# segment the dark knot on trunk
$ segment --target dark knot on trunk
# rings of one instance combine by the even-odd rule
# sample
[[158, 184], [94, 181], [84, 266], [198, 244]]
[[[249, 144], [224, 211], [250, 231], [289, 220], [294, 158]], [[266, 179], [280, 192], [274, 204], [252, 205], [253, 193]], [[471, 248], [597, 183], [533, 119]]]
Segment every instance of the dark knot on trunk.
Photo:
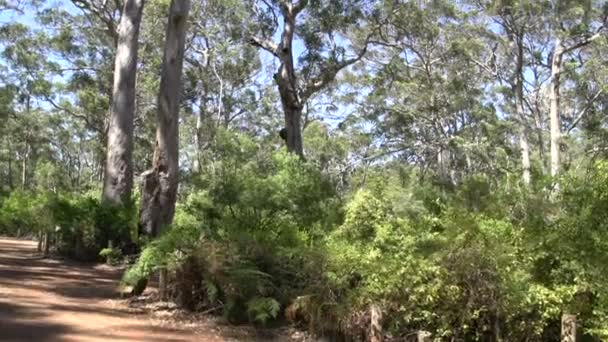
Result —
[[282, 128], [279, 132], [279, 137], [285, 141], [287, 141], [287, 128]]

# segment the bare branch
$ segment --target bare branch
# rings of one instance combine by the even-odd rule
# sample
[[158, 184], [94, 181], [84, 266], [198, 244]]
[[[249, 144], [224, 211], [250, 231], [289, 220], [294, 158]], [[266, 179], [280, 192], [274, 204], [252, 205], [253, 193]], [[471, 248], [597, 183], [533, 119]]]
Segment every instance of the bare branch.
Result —
[[99, 128], [90, 121], [88, 117], [82, 114], [77, 113], [70, 109], [66, 107], [60, 105], [55, 102], [50, 96], [46, 95], [44, 95], [44, 99], [56, 109], [64, 112], [76, 118], [83, 120], [90, 128], [94, 129], [100, 133], [103, 133]]
[[600, 37], [601, 37], [605, 27], [603, 26], [598, 29], [596, 33], [569, 47], [565, 47], [562, 53], [564, 54], [582, 47], [587, 45], [589, 44]]
[[474, 58], [470, 58], [469, 60], [481, 68], [485, 71], [491, 76], [497, 78], [499, 76], [496, 70], [493, 70], [489, 65]]
[[259, 37], [253, 36], [252, 36], [249, 41], [253, 46], [259, 47], [263, 49], [277, 57], [279, 57], [279, 49], [277, 45], [272, 41], [268, 39], [264, 39]]
[[577, 125], [578, 125], [583, 118], [586, 113], [592, 105], [599, 97], [603, 92], [603, 89], [600, 89], [587, 103], [585, 107], [581, 109], [577, 115], [576, 114], [575, 118], [570, 126], [567, 130], [568, 135]]
[[398, 44], [389, 42], [378, 40], [370, 40], [369, 43], [371, 44], [383, 46], [397, 49], [401, 50], [403, 48]]
[[361, 160], [366, 161], [375, 160], [386, 156], [401, 152], [405, 150], [407, 150], [407, 148], [403, 147], [405, 148], [398, 148], [385, 151], [379, 153], [375, 155], [365, 157]]

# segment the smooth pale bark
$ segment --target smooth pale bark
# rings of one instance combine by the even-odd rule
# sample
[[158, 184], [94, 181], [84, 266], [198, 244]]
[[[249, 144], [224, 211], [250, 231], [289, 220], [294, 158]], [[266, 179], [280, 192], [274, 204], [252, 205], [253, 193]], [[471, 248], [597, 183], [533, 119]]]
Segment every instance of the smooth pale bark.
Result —
[[30, 145], [28, 141], [27, 142], [27, 138], [25, 144], [26, 144], [25, 149], [22, 160], [22, 164], [21, 185], [22, 190], [25, 190], [27, 187], [27, 177], [28, 173], [27, 166], [30, 153]]
[[519, 139], [522, 163], [522, 182], [527, 185], [530, 184], [531, 179], [530, 144], [529, 146], [527, 120], [525, 115], [524, 92], [523, 93], [524, 82], [523, 67], [524, 63], [523, 34], [521, 33], [516, 36], [516, 62], [515, 95], [516, 99], [515, 104], [516, 110], [519, 120], [520, 126]]
[[438, 175], [440, 180], [444, 186], [452, 187], [455, 183], [455, 176], [450, 169], [451, 154], [446, 150], [440, 147], [437, 153], [437, 161]]
[[196, 129], [194, 137], [194, 143], [196, 150], [195, 157], [193, 163], [193, 172], [197, 174], [200, 173], [201, 156], [202, 144], [201, 140], [202, 136], [202, 112], [197, 115], [196, 125]]
[[[28, 129], [25, 136], [25, 149], [24, 156], [22, 162], [22, 175], [21, 184], [22, 190], [25, 190], [27, 186], [27, 182], [28, 170], [27, 166], [29, 159], [31, 151], [31, 146], [29, 141], [30, 139], [30, 133]], [[28, 92], [26, 96], [26, 112], [29, 116], [31, 109], [31, 99], [29, 91], [30, 87], [30, 84], [28, 80], [27, 86]]]
[[196, 148], [196, 152], [193, 164], [193, 172], [197, 174], [201, 172], [201, 163], [203, 146], [202, 139], [203, 129], [203, 125], [205, 113], [205, 96], [201, 96], [201, 98], [196, 123], [194, 138], [194, 143]]
[[174, 214], [177, 194], [179, 165], [178, 166], [179, 138], [178, 127], [182, 69], [184, 54], [188, 12], [190, 8], [190, 0], [171, 0], [170, 13], [167, 26], [160, 87], [158, 99], [156, 142], [153, 160], [153, 168], [142, 175], [142, 194], [140, 214], [140, 225], [144, 233], [152, 237], [156, 237], [163, 226], [171, 224]]
[[555, 45], [553, 53], [551, 69], [550, 105], [550, 152], [551, 164], [550, 166], [551, 176], [556, 177], [560, 171], [560, 145], [561, 133], [560, 108], [560, 78], [564, 48], [561, 41], [558, 37], [555, 41]]
[[79, 149], [77, 161], [77, 166], [76, 185], [76, 189], [80, 191], [83, 166], [82, 158], [83, 152], [83, 146], [82, 137], [79, 137]]
[[519, 141], [521, 153], [522, 163], [522, 180], [524, 184], [529, 185], [531, 181], [531, 175], [530, 170], [531, 166], [530, 157], [530, 149], [529, 142], [527, 136], [526, 129], [521, 127]]
[[8, 143], [8, 176], [7, 174], [8, 180], [8, 184], [9, 190], [13, 191], [13, 180], [12, 161], [13, 155], [12, 146], [9, 138]]
[[289, 152], [293, 152], [302, 157], [303, 155], [303, 143], [301, 125], [302, 110], [303, 106], [298, 96], [298, 92], [295, 86], [296, 82], [296, 77], [293, 60], [293, 53], [292, 46], [295, 29], [297, 13], [294, 13], [292, 9], [285, 9], [283, 14], [284, 18], [284, 27], [281, 39], [280, 50], [281, 64], [275, 78], [278, 87], [284, 115], [286, 133], [286, 145]]
[[158, 285], [158, 295], [160, 300], [162, 301], [166, 301], [168, 297], [167, 284], [168, 286], [168, 274], [166, 269], [162, 268], [159, 272]]
[[[546, 175], [548, 170], [547, 164], [546, 153], [546, 145], [544, 139], [544, 134], [543, 113], [538, 102], [539, 95], [537, 93], [535, 96], [535, 108], [533, 112], [534, 114], [535, 125], [534, 130], [538, 143], [538, 149], [540, 162], [541, 172]], [[536, 87], [540, 87], [537, 84]]]
[[[177, 197], [179, 165], [178, 161], [179, 145], [179, 134], [178, 129], [182, 68], [184, 56], [187, 22], [190, 5], [190, 0], [171, 0], [169, 19], [167, 25], [160, 88], [158, 98], [156, 141], [153, 160], [153, 168], [142, 173], [142, 183], [140, 217], [139, 225], [142, 232], [151, 237], [158, 236], [162, 228], [172, 223], [175, 211], [175, 206]], [[160, 295], [162, 300], [166, 299], [166, 290], [167, 276], [166, 269], [161, 269], [159, 276]], [[143, 278], [133, 287], [132, 294], [139, 295], [144, 291], [147, 284], [147, 279]]]
[[114, 204], [121, 204], [130, 199], [133, 185], [133, 163], [132, 158], [135, 103], [135, 89], [136, 81], [138, 40], [142, 15], [145, 0], [126, 0], [118, 30], [118, 38], [115, 62], [113, 93], [107, 137], [107, 147], [103, 186], [103, 201]]

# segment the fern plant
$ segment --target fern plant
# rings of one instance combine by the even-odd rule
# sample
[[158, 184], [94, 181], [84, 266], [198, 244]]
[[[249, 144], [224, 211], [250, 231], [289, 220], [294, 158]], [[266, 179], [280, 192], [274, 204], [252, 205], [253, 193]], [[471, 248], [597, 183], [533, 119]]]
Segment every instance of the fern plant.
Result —
[[275, 319], [280, 311], [281, 306], [279, 302], [275, 299], [270, 297], [254, 297], [246, 303], [247, 308], [247, 312], [249, 316], [251, 321], [256, 321], [264, 324], [270, 319]]

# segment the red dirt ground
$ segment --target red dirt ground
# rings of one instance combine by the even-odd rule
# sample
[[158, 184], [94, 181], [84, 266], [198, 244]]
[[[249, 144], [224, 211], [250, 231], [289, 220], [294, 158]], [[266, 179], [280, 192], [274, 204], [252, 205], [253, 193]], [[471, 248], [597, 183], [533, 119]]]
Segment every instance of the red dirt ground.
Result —
[[131, 341], [164, 342], [201, 341], [219, 342], [234, 340], [221, 335], [218, 329], [207, 328], [203, 330], [175, 324], [168, 326], [143, 311], [136, 312], [125, 305], [112, 305], [113, 299], [118, 299], [117, 285], [121, 272], [103, 265], [82, 264], [60, 260], [44, 259], [36, 255], [36, 242], [1, 238], [0, 243], [0, 341], [34, 341], [38, 342], [57, 341], [99, 342], [104, 341]]

